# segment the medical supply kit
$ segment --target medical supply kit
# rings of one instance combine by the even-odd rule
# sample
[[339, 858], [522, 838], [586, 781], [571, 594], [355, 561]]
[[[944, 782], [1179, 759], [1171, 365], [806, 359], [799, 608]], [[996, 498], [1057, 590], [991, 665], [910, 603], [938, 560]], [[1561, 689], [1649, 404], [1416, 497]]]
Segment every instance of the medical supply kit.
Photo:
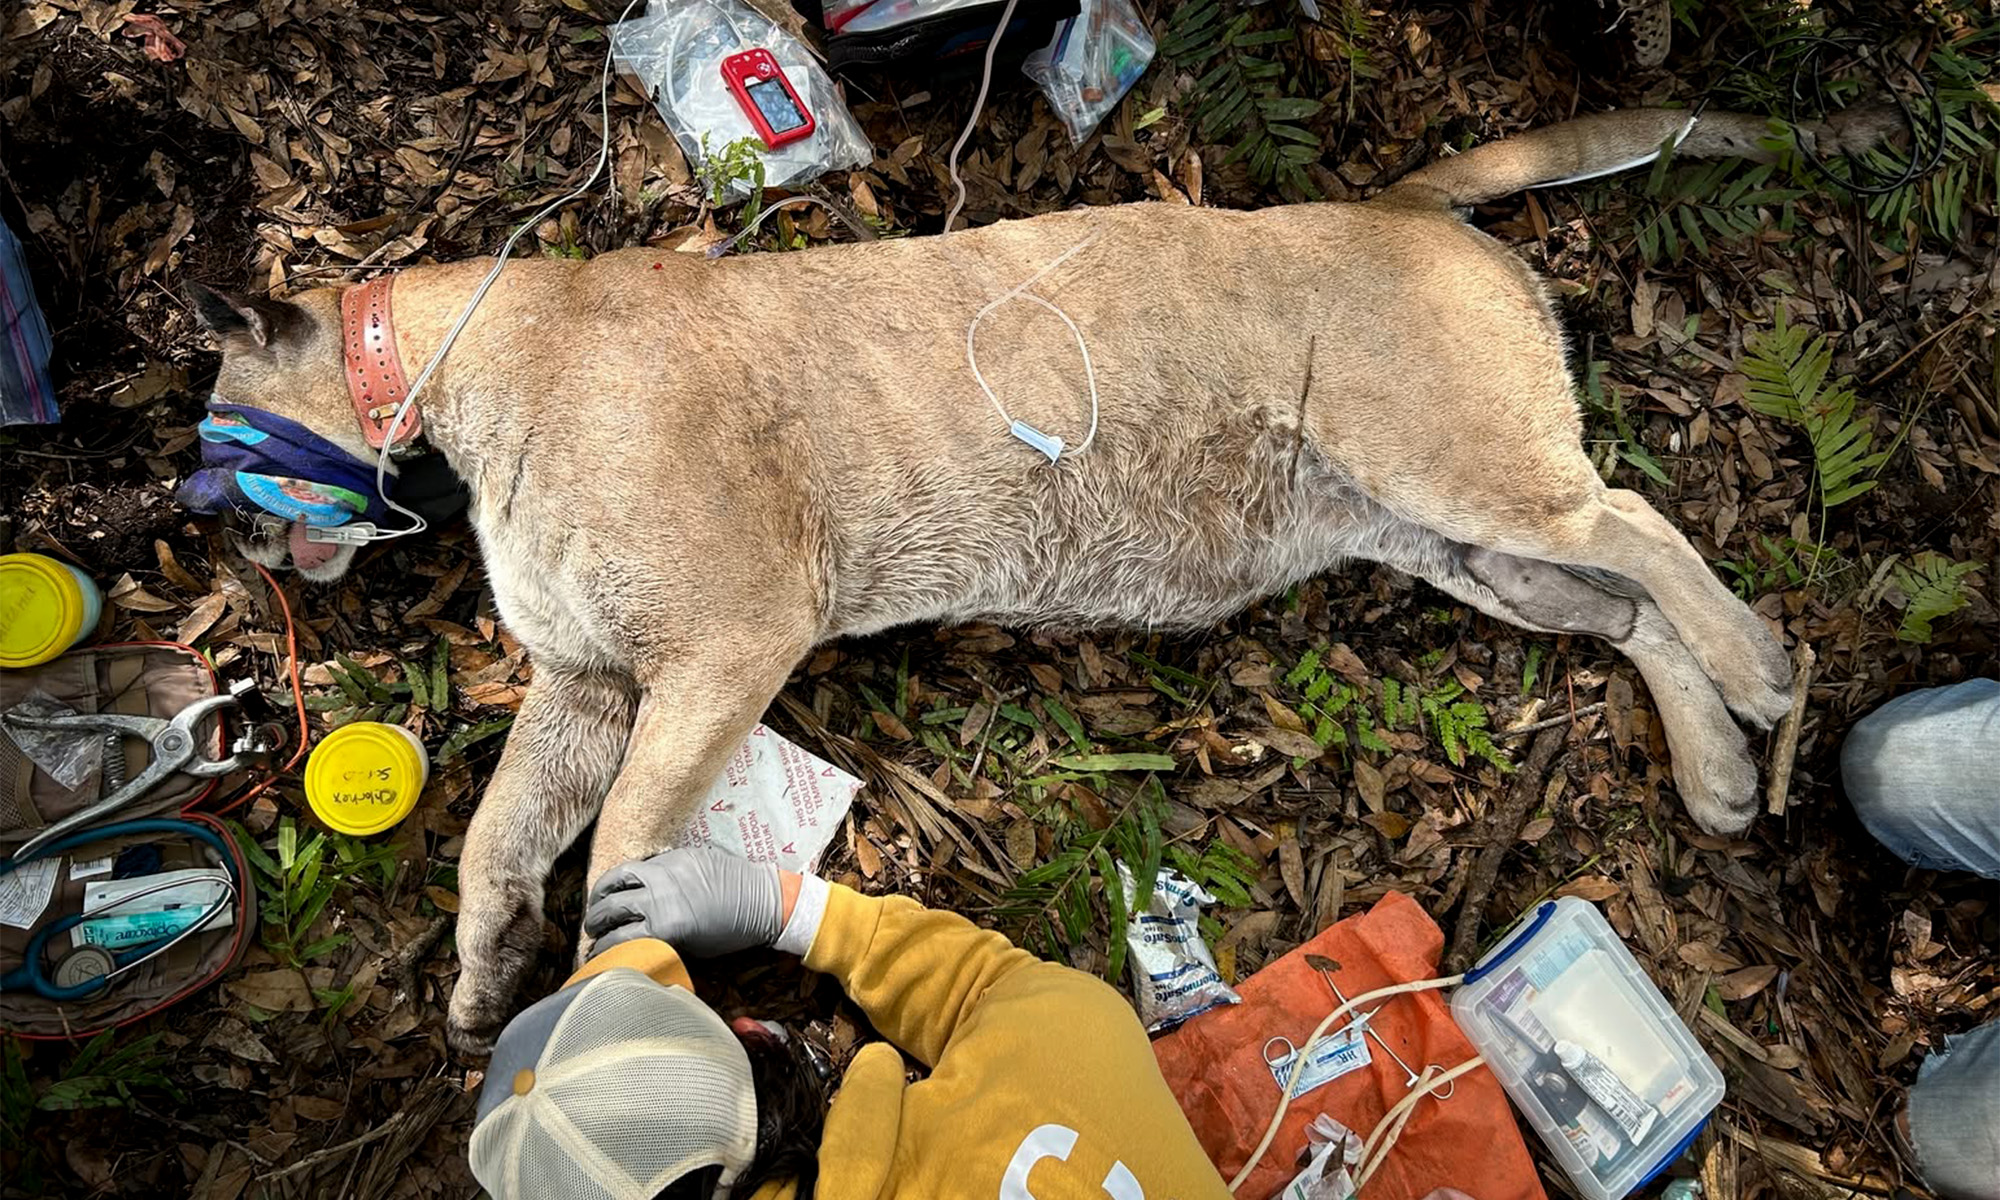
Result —
[[251, 876], [226, 827], [198, 808], [231, 772], [268, 762], [277, 734], [265, 725], [223, 717], [256, 704], [247, 688], [224, 693], [204, 657], [189, 647], [166, 643], [131, 643], [77, 650], [30, 669], [0, 671], [0, 1030], [25, 1037], [74, 1038], [143, 1018], [218, 979], [252, 945], [257, 911]]
[[1155, 40], [1130, 0], [1080, 0], [1080, 14], [1060, 24], [1054, 38], [1044, 47], [1031, 53], [1022, 63], [1022, 71], [1039, 85], [1074, 144], [1081, 145], [1143, 74], [1155, 55]]
[[1480, 961], [1451, 998], [1452, 1015], [1586, 1200], [1618, 1200], [1649, 1181], [1689, 1146], [1725, 1092], [1720, 1073], [1595, 906], [1572, 896], [1540, 904], [1521, 930]]
[[[1445, 936], [1417, 902], [1392, 892], [1361, 913], [1346, 917], [1233, 986], [1242, 1001], [1201, 1014], [1154, 1042], [1156, 1061], [1198, 1138], [1225, 1180], [1242, 1173], [1290, 1081], [1292, 1099], [1269, 1149], [1234, 1189], [1240, 1200], [1270, 1200], [1300, 1173], [1296, 1157], [1312, 1144], [1307, 1131], [1321, 1113], [1364, 1137], [1413, 1092], [1408, 1073], [1384, 1047], [1420, 1073], [1465, 1062], [1479, 1052], [1451, 1020], [1446, 998], [1435, 990], [1365, 1002], [1313, 1039], [1314, 1028], [1335, 1007], [1388, 985], [1435, 976]], [[1408, 1127], [1361, 1193], [1362, 1200], [1413, 1200], [1441, 1187], [1457, 1187], [1482, 1200], [1546, 1200], [1504, 1092], [1492, 1075], [1476, 1071], [1457, 1080], [1454, 1087], [1413, 1107]]]
[[1338, 1199], [1423, 1195], [1448, 1186], [1491, 1200], [1546, 1200], [1509, 1106], [1518, 1109], [1585, 1200], [1619, 1200], [1662, 1174], [1691, 1145], [1724, 1093], [1721, 1075], [1595, 906], [1572, 897], [1540, 903], [1464, 976], [1434, 978], [1443, 934], [1414, 901], [1392, 892], [1366, 913], [1338, 922], [1236, 986], [1241, 1004], [1209, 1010], [1153, 1043], [1163, 1073], [1208, 1153], [1242, 1200], [1330, 1196], [1317, 1171], [1346, 1172], [1352, 1184]]

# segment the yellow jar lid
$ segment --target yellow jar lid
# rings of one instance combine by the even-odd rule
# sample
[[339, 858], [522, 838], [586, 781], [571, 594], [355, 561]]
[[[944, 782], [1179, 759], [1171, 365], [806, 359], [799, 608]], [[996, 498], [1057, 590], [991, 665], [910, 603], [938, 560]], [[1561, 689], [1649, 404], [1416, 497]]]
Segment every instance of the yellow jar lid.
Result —
[[77, 640], [86, 617], [88, 602], [79, 579], [63, 565], [40, 554], [20, 553], [0, 556], [0, 668], [30, 667], [57, 657]]
[[420, 741], [405, 728], [377, 722], [356, 722], [332, 731], [315, 747], [308, 760], [305, 776], [307, 799], [320, 819], [335, 830], [355, 837], [380, 833], [404, 819], [415, 806], [427, 780], [429, 763]]

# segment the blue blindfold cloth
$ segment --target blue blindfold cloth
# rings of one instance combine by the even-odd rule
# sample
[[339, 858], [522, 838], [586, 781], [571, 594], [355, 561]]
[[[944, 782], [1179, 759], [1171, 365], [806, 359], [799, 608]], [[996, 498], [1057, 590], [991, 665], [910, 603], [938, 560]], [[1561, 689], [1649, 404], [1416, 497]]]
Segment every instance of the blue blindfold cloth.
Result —
[[207, 416], [198, 427], [203, 464], [180, 488], [177, 499], [187, 508], [203, 513], [260, 511], [315, 527], [340, 526], [358, 517], [380, 523], [390, 511], [376, 490], [376, 468], [301, 425], [266, 411], [211, 399]]

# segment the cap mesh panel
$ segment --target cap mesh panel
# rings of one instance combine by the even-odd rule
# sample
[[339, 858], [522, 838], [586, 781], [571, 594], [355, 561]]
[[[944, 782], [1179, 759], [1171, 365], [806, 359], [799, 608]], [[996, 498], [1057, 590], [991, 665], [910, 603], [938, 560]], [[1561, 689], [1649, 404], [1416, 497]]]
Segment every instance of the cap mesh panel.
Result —
[[535, 1121], [524, 1122], [519, 1148], [518, 1196], [526, 1197], [562, 1198], [566, 1200], [594, 1200], [633, 1194], [622, 1186], [626, 1181], [615, 1178], [603, 1178], [603, 1172], [593, 1172], [556, 1139], [552, 1131]]
[[[607, 1063], [566, 1084], [551, 1095], [581, 1135], [637, 1179], [650, 1180], [675, 1167], [674, 1177], [690, 1168], [724, 1161], [737, 1129], [742, 1127], [741, 1113], [731, 1097], [749, 1097], [747, 1071], [740, 1074], [715, 1061], [650, 1055]], [[636, 1113], [649, 1113], [663, 1105], [682, 1105], [671, 1127], [634, 1118]]]
[[[725, 1023], [685, 989], [664, 987], [636, 971], [617, 968], [591, 980], [560, 1019], [541, 1056], [530, 1095], [505, 1099], [475, 1131], [471, 1156], [475, 1175], [498, 1199], [574, 1197], [650, 1200], [662, 1187], [694, 1169], [720, 1163], [731, 1178], [747, 1164], [755, 1148], [756, 1109], [747, 1056]], [[511, 1182], [504, 1164], [518, 1160], [519, 1173]]]

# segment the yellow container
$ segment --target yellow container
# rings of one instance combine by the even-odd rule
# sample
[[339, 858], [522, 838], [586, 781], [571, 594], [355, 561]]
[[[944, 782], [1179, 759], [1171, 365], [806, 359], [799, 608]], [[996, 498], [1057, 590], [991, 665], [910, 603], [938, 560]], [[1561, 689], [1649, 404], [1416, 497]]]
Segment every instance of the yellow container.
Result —
[[0, 668], [24, 668], [39, 665], [60, 656], [95, 630], [102, 612], [102, 596], [96, 584], [83, 572], [58, 560], [31, 552], [0, 556]]
[[325, 824], [340, 832], [355, 836], [370, 836], [394, 826], [412, 811], [428, 779], [429, 762], [421, 741], [406, 728], [377, 722], [356, 722], [334, 730], [311, 752], [304, 775], [309, 805]]

